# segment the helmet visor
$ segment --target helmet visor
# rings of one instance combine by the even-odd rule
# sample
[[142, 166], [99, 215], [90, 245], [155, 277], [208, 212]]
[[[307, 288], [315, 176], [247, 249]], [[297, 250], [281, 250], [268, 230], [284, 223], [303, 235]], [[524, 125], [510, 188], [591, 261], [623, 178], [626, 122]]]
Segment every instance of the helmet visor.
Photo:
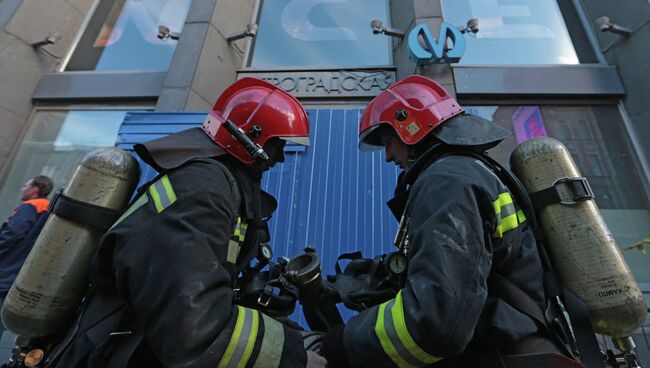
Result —
[[379, 129], [382, 125], [375, 125], [370, 127], [364, 131], [359, 135], [359, 142], [358, 147], [360, 151], [366, 152], [375, 151], [383, 149], [383, 145], [381, 142], [381, 129]]
[[281, 137], [283, 136], [277, 138], [300, 145], [305, 146], [310, 146], [310, 142], [309, 137], [304, 136], [286, 137]]

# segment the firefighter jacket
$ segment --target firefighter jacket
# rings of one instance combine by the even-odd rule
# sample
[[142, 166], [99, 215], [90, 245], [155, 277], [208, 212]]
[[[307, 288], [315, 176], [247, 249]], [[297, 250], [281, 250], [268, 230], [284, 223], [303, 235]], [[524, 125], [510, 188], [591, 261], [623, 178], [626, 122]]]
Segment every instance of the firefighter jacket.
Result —
[[[252, 178], [245, 167], [227, 156], [217, 158], [195, 158], [168, 172], [151, 183], [102, 239], [93, 262], [92, 291], [80, 321], [73, 330], [74, 336], [64, 349], [55, 367], [306, 367], [306, 356], [300, 334], [257, 310], [235, 305], [233, 288], [236, 275], [257, 255], [260, 236], [266, 236], [262, 210], [259, 181]], [[234, 185], [238, 186], [241, 202], [237, 203]]]
[[48, 214], [49, 199], [43, 198], [38, 198], [25, 201], [16, 209], [8, 219], [0, 228], [0, 295], [6, 295], [11, 287], [21, 268], [41, 231]]
[[[406, 215], [410, 217], [408, 256], [409, 262], [405, 284], [393, 299], [368, 309], [353, 318], [344, 326], [329, 332], [324, 338], [323, 350], [330, 364], [339, 367], [402, 367], [447, 366], [455, 367], [478, 366], [467, 362], [472, 360], [470, 352], [487, 346], [508, 347], [528, 336], [539, 333], [539, 328], [531, 318], [515, 309], [488, 289], [487, 282], [490, 273], [496, 270], [528, 294], [543, 308], [544, 304], [542, 269], [533, 234], [508, 189], [494, 173], [481, 161], [470, 156], [449, 154], [430, 161], [412, 178], [406, 211]], [[515, 240], [520, 244], [517, 254], [510, 254]], [[501, 268], [503, 262], [510, 259], [506, 268]]]

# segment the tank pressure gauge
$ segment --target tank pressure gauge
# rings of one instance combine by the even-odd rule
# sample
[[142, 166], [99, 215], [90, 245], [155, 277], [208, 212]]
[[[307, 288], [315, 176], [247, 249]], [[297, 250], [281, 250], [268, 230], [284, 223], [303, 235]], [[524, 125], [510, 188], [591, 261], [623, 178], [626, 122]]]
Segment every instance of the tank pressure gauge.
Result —
[[400, 276], [406, 273], [408, 261], [406, 255], [400, 252], [394, 252], [389, 254], [386, 260], [386, 263], [389, 270], [392, 273]]

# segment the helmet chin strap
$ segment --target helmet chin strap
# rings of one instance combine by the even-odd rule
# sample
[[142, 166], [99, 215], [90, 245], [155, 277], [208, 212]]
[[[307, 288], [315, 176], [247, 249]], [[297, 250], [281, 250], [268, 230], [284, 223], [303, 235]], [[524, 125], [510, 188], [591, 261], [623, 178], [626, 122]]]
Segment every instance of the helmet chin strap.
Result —
[[409, 165], [409, 167], [416, 161], [417, 157], [415, 148], [412, 144], [411, 146], [408, 146], [408, 156], [407, 160]]

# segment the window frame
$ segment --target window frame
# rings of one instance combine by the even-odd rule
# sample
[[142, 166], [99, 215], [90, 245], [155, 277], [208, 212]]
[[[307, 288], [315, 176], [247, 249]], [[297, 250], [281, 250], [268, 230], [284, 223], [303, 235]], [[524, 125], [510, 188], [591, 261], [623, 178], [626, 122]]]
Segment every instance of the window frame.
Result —
[[[31, 111], [28, 117], [27, 122], [24, 126], [18, 138], [19, 144], [14, 145], [6, 160], [7, 164], [0, 168], [0, 189], [6, 185], [9, 174], [14, 165], [17, 156], [27, 135], [35, 121], [37, 114], [44, 112], [59, 112], [80, 111], [117, 111], [154, 110], [156, 104], [148, 104], [140, 102], [127, 102], [129, 101], [118, 104], [100, 103], [84, 103], [58, 104], [42, 103], [35, 106]], [[116, 142], [118, 137], [116, 136]]]
[[[66, 70], [72, 57], [78, 49], [79, 45], [91, 22], [101, 2], [107, 0], [94, 0], [81, 23], [78, 30], [74, 36], [67, 51], [56, 69], [56, 73], [96, 73], [100, 74], [123, 73], [141, 74], [152, 73], [165, 73], [170, 69], [162, 70], [138, 69], [116, 70], [109, 70], [105, 71], [99, 70]], [[188, 17], [191, 12], [193, 1], [188, 8]], [[173, 53], [170, 62], [170, 67], [173, 60]], [[182, 22], [185, 23], [187, 18]]]
[[[580, 62], [577, 64], [476, 64], [467, 64], [451, 63], [452, 67], [456, 66], [485, 67], [503, 67], [508, 68], [526, 66], [539, 66], [552, 67], [589, 65], [608, 66], [607, 60], [601, 51], [597, 38], [594, 33], [584, 7], [580, 4], [579, 0], [551, 0], [556, 2], [563, 21], [577, 57], [580, 58], [579, 50], [590, 49], [581, 52], [591, 52], [591, 55], [582, 55], [582, 57], [597, 60], [594, 62]], [[451, 0], [439, 0], [441, 8], [441, 15], [443, 20], [447, 20], [445, 16], [444, 3]], [[577, 27], [573, 26], [574, 22], [580, 23]], [[580, 43], [579, 48], [574, 44]]]
[[[450, 64], [457, 95], [468, 98], [488, 98], [514, 96], [518, 98], [539, 98], [562, 99], [568, 97], [574, 98], [617, 99], [625, 95], [625, 89], [616, 67], [608, 64], [601, 50], [584, 8], [578, 0], [556, 0], [565, 24], [569, 21], [578, 21], [584, 34], [579, 36], [589, 45], [597, 61], [596, 63], [538, 65], [534, 64]], [[567, 13], [564, 9], [570, 5], [575, 12], [576, 19], [566, 19]], [[446, 0], [440, 0], [442, 9], [442, 15], [444, 20], [444, 7], [442, 3]], [[574, 34], [569, 31], [570, 38], [574, 43]], [[526, 84], [517, 83], [522, 80], [527, 80]]]
[[[361, 65], [339, 66], [306, 66], [284, 67], [255, 67], [251, 66], [256, 41], [258, 37], [248, 37], [246, 39], [244, 55], [242, 56], [241, 71], [263, 70], [269, 72], [287, 70], [336, 70], [359, 69], [394, 69], [394, 53], [392, 49], [392, 43], [389, 43], [388, 52], [388, 65], [379, 65], [373, 66]], [[259, 27], [263, 6], [265, 0], [255, 0], [250, 23], [255, 24]], [[392, 23], [391, 16], [391, 2], [396, 0], [386, 0], [386, 11], [388, 16], [387, 22]], [[381, 38], [384, 35], [376, 35]], [[392, 26], [388, 23], [387, 27]], [[371, 32], [370, 27], [368, 31]]]

